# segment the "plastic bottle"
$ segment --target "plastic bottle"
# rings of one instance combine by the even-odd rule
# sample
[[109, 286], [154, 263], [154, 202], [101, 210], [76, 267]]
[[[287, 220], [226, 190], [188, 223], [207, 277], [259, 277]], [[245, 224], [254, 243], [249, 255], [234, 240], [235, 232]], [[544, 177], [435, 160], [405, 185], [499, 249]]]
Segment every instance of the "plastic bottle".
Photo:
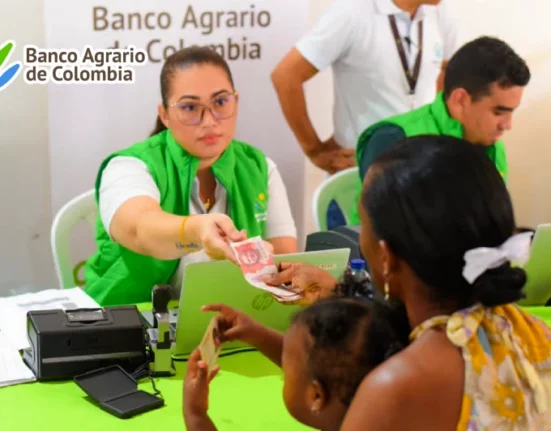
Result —
[[358, 282], [363, 285], [362, 289], [356, 293], [358, 297], [359, 296], [369, 297], [371, 298], [373, 294], [373, 290], [371, 282], [371, 278], [366, 268], [366, 262], [362, 259], [352, 259], [350, 262], [350, 272], [353, 278]]

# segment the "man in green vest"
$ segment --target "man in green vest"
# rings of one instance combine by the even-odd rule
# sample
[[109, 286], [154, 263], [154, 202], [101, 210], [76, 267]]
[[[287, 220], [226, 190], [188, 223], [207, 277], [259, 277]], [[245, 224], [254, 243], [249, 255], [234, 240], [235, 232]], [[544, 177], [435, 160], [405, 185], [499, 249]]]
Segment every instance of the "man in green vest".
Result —
[[512, 114], [520, 104], [523, 92], [530, 79], [530, 72], [525, 62], [503, 41], [489, 37], [481, 37], [462, 46], [450, 60], [446, 70], [443, 92], [439, 93], [434, 102], [408, 113], [389, 118], [373, 125], [363, 132], [359, 139], [356, 153], [361, 179], [363, 179], [369, 168], [379, 154], [396, 142], [408, 137], [425, 134], [447, 135], [466, 139], [474, 144], [484, 146], [488, 155], [507, 182], [508, 168], [505, 147], [500, 139], [505, 131], [512, 128]]

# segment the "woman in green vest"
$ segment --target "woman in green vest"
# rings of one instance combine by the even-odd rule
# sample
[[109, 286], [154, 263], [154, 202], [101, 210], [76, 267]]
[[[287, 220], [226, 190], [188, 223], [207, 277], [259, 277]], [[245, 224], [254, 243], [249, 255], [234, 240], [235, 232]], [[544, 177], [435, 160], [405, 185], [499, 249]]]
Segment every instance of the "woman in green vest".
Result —
[[86, 292], [102, 305], [132, 304], [151, 300], [151, 288], [157, 284], [171, 284], [177, 293], [182, 283], [182, 271], [185, 263], [215, 259], [235, 259], [228, 243], [260, 235], [276, 253], [291, 253], [297, 251], [296, 232], [284, 184], [275, 164], [259, 150], [234, 138], [238, 108], [238, 97], [228, 64], [214, 51], [206, 47], [192, 47], [179, 51], [168, 57], [162, 69], [160, 80], [162, 102], [158, 108], [158, 117], [155, 129], [149, 138], [110, 155], [101, 164], [96, 182], [96, 198], [99, 208], [96, 229], [97, 252], [88, 260], [86, 268]]

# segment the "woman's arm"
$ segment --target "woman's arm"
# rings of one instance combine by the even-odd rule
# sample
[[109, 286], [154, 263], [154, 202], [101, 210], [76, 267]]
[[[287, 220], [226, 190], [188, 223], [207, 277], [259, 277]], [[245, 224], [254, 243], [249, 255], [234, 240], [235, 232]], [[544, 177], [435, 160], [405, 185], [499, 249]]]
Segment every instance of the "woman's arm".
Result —
[[164, 212], [154, 200], [148, 197], [138, 196], [127, 201], [116, 212], [111, 223], [110, 232], [112, 239], [134, 252], [162, 259], [177, 259], [191, 251], [203, 249], [213, 258], [221, 259], [228, 258], [233, 260], [234, 256], [226, 240], [239, 241], [245, 239], [242, 233], [237, 230], [228, 216], [221, 214], [198, 215], [189, 217], [177, 216]]
[[234, 258], [226, 240], [229, 238], [237, 241], [245, 239], [243, 234], [237, 231], [230, 218], [222, 214], [202, 215], [186, 217], [169, 214], [160, 207], [160, 193], [145, 164], [138, 159], [126, 157], [117, 157], [111, 161], [103, 172], [99, 194], [99, 210], [104, 225], [112, 239], [127, 248], [137, 253], [167, 260], [180, 258], [188, 253], [202, 248], [214, 258]]
[[[185, 218], [166, 213], [162, 210], [157, 202], [150, 197], [144, 196], [137, 196], [126, 201], [115, 213], [110, 225], [110, 236], [114, 241], [131, 250], [140, 254], [154, 257], [158, 259], [178, 259], [189, 252], [180, 244], [180, 229]], [[198, 244], [188, 241], [190, 246], [194, 245], [199, 248]]]
[[273, 245], [274, 250], [274, 254], [288, 254], [297, 253], [298, 249], [297, 239], [294, 237], [277, 237], [268, 239], [268, 242]]

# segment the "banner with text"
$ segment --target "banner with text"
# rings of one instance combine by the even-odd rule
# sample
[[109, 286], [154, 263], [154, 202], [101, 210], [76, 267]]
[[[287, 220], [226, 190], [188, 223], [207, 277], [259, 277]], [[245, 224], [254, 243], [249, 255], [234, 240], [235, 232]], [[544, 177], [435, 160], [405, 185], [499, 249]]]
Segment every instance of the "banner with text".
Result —
[[28, 83], [48, 83], [49, 123], [52, 205], [54, 213], [75, 196], [93, 188], [99, 164], [111, 152], [145, 139], [154, 127], [160, 96], [159, 76], [164, 59], [177, 50], [194, 45], [209, 46], [223, 56], [229, 63], [240, 98], [236, 137], [261, 149], [276, 162], [286, 184], [299, 233], [303, 234], [304, 157], [283, 117], [270, 78], [271, 71], [307, 28], [308, 2], [289, 0], [218, 0], [103, 2], [92, 0], [45, 0], [46, 48], [27, 47], [25, 79]]

